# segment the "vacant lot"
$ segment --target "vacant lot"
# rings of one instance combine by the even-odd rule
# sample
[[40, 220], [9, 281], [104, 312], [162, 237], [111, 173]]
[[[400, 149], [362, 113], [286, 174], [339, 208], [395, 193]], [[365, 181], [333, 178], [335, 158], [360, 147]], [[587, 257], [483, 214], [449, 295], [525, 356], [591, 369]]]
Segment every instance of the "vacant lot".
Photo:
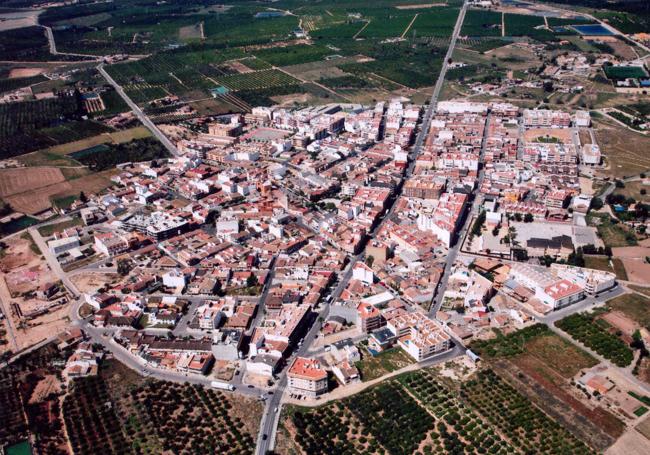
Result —
[[625, 294], [609, 301], [608, 305], [614, 310], [620, 311], [630, 318], [637, 322], [644, 327], [650, 327], [650, 299], [644, 297], [634, 293], [629, 294]]
[[363, 381], [369, 381], [380, 377], [391, 372], [406, 367], [414, 362], [401, 348], [394, 348], [378, 354], [374, 357], [367, 351], [363, 351], [364, 356], [362, 360], [356, 364]]
[[604, 173], [609, 176], [620, 177], [635, 175], [650, 169], [650, 155], [646, 152], [650, 147], [650, 137], [632, 131], [607, 120], [598, 120], [594, 122], [595, 128], [596, 139], [606, 159], [606, 163], [610, 168]]

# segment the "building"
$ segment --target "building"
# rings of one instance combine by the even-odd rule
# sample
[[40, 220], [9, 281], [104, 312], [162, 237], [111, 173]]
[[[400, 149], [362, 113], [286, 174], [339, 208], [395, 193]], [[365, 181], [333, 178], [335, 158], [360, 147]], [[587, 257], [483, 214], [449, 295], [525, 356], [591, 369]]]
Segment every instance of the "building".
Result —
[[53, 254], [57, 256], [80, 246], [80, 240], [78, 236], [73, 236], [71, 237], [66, 237], [54, 240], [48, 241], [48, 246], [50, 250]]
[[448, 350], [451, 346], [451, 337], [444, 331], [440, 325], [423, 314], [418, 312], [412, 312], [396, 317], [387, 322], [387, 327], [397, 338], [397, 344], [417, 361], [421, 361], [431, 356]]
[[301, 357], [297, 357], [287, 372], [288, 386], [290, 392], [297, 394], [313, 398], [327, 392], [328, 386], [327, 373], [318, 360]]
[[612, 288], [616, 285], [616, 275], [610, 272], [573, 266], [555, 263], [551, 265], [551, 271], [561, 278], [572, 282], [583, 288], [589, 294], [597, 294]]
[[379, 310], [369, 303], [360, 303], [357, 307], [357, 326], [365, 333], [369, 333], [386, 324]]
[[600, 147], [596, 144], [584, 144], [580, 150], [580, 154], [581, 162], [585, 165], [593, 166], [597, 166], [601, 164], [602, 158]]
[[569, 127], [571, 124], [571, 115], [565, 112], [541, 109], [525, 109], [523, 112], [523, 122], [525, 127], [533, 128], [554, 127]]
[[540, 299], [543, 303], [554, 309], [562, 308], [583, 299], [585, 295], [584, 289], [578, 285], [565, 279], [562, 279], [545, 288], [536, 290], [536, 297]]

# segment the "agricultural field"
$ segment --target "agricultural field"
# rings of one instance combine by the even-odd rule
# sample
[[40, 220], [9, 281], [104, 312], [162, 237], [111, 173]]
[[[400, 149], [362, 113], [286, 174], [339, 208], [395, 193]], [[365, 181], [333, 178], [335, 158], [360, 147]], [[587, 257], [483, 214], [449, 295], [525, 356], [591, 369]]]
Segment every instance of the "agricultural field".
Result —
[[628, 366], [633, 360], [633, 350], [613, 332], [613, 328], [605, 321], [596, 317], [599, 315], [592, 313], [579, 313], [567, 317], [557, 322], [556, 326], [570, 335], [574, 338], [620, 367]]
[[464, 383], [461, 389], [461, 397], [469, 403], [505, 436], [513, 443], [520, 447], [524, 453], [560, 453], [589, 454], [593, 451], [584, 443], [570, 433], [538, 408], [531, 404], [528, 399], [495, 373], [490, 370], [483, 370], [478, 372], [474, 378]]
[[63, 96], [43, 100], [19, 102], [7, 104], [0, 104], [0, 159], [8, 158], [51, 146], [85, 138], [113, 130], [104, 125], [93, 121], [80, 119], [84, 113], [79, 100], [73, 96]]
[[636, 66], [604, 66], [604, 71], [607, 76], [608, 77], [613, 80], [622, 80], [630, 78], [644, 78], [648, 76], [648, 74], [643, 68]]
[[34, 453], [46, 453], [56, 455], [63, 455], [68, 453], [63, 427], [63, 422], [60, 416], [60, 399], [63, 393], [59, 377], [62, 369], [62, 362], [70, 352], [61, 352], [51, 343], [24, 356], [14, 363], [0, 370], [0, 402], [4, 405], [0, 406], [0, 447], [21, 442], [32, 436], [32, 449]]
[[594, 367], [598, 362], [591, 355], [564, 339], [554, 334], [545, 325], [537, 324], [506, 335], [499, 334], [492, 340], [474, 342], [471, 346], [472, 350], [479, 353], [499, 375], [510, 379], [519, 391], [543, 409], [546, 413], [555, 417], [568, 429], [581, 439], [590, 442], [594, 447], [603, 449], [611, 445], [624, 431], [624, 423], [603, 406], [594, 406], [577, 398], [571, 382], [581, 371]]
[[461, 32], [462, 36], [479, 37], [498, 37], [502, 36], [501, 23], [502, 25], [502, 13], [484, 10], [469, 10], [466, 15]]
[[315, 408], [287, 407], [281, 425], [277, 448], [283, 453], [301, 452], [318, 454], [351, 452], [364, 454], [375, 453], [451, 453], [468, 454], [491, 453], [495, 454], [518, 453], [594, 453], [587, 445], [543, 412], [491, 370], [482, 370], [462, 380], [445, 378], [431, 368], [401, 375], [348, 398]]
[[97, 171], [110, 170], [117, 164], [128, 162], [148, 161], [169, 156], [169, 154], [165, 147], [156, 139], [152, 138], [145, 138], [143, 139], [137, 139], [124, 143], [107, 145], [103, 144], [87, 149], [72, 153], [70, 157], [83, 164], [88, 166], [90, 170]]
[[557, 40], [554, 34], [548, 30], [541, 28], [545, 25], [544, 18], [540, 16], [534, 16], [514, 14], [505, 14], [505, 36], [527, 36], [539, 41], [553, 41]]

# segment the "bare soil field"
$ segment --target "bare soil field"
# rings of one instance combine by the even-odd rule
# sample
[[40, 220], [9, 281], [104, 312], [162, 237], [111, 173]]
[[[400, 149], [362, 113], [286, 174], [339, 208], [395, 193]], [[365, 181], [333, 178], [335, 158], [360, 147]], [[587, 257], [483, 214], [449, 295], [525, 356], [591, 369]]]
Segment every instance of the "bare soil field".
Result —
[[252, 72], [254, 71], [243, 63], [238, 61], [232, 61], [227, 63], [227, 66], [241, 74], [243, 74]]
[[178, 34], [180, 39], [198, 39], [202, 38], [201, 33], [201, 29], [200, 24], [195, 24], [191, 25], [185, 26], [179, 28]]
[[[88, 173], [83, 170], [65, 170], [69, 181], [59, 168], [51, 167], [47, 168], [22, 168], [6, 170], [0, 170], [2, 173], [7, 172], [12, 178], [5, 181], [0, 173], [0, 194], [17, 211], [29, 214], [36, 214], [52, 208], [52, 199], [78, 195], [82, 191], [88, 194], [96, 193], [103, 190], [112, 184], [110, 179], [117, 171], [113, 169], [94, 174], [84, 175]], [[12, 194], [8, 195], [1, 194], [5, 189]]]
[[73, 187], [67, 182], [60, 183], [37, 189], [24, 192], [23, 193], [11, 196], [5, 198], [8, 203], [17, 211], [29, 214], [37, 214], [51, 208], [50, 198], [57, 194], [66, 191], [68, 191]]
[[26, 168], [6, 169], [0, 170], [0, 196], [4, 197], [19, 194], [37, 188], [44, 187], [63, 182], [65, 179], [60, 169], [52, 167], [40, 167], [38, 168]]
[[[648, 441], [638, 429], [645, 423], [642, 423], [635, 429], [628, 430], [624, 435], [617, 440], [615, 444], [610, 447], [605, 453], [607, 455], [646, 455], [648, 451]], [[645, 422], [650, 422], [647, 418]]]
[[650, 166], [650, 156], [647, 152], [650, 148], [650, 137], [637, 133], [607, 120], [598, 119], [594, 122], [596, 127], [595, 130], [596, 139], [606, 159], [606, 163], [610, 169], [601, 172], [603, 175], [616, 178], [634, 175], [647, 170]]
[[622, 259], [625, 269], [627, 276], [628, 281], [635, 283], [642, 284], [646, 284], [650, 283], [650, 264], [646, 263], [643, 259], [631, 259]]
[[97, 273], [88, 272], [76, 274], [70, 278], [71, 280], [80, 291], [86, 293], [93, 293], [107, 284], [111, 285], [119, 281], [119, 275], [112, 273]]
[[53, 393], [58, 394], [61, 390], [61, 383], [59, 379], [54, 375], [46, 375], [38, 382], [30, 398], [29, 403], [32, 404], [37, 403], [42, 401], [49, 395]]
[[9, 79], [17, 78], [30, 77], [38, 75], [44, 73], [46, 70], [46, 68], [41, 68], [35, 67], [37, 68], [15, 68], [11, 69], [9, 75]]

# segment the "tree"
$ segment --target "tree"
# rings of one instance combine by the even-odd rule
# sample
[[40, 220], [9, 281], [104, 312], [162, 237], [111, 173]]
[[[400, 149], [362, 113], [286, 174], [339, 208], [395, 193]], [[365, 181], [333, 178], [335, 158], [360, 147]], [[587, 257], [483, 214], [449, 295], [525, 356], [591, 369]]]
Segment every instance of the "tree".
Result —
[[87, 197], [83, 191], [81, 191], [79, 195], [79, 199], [82, 203], [86, 203], [88, 202], [88, 198]]
[[131, 269], [131, 262], [125, 259], [119, 259], [117, 263], [117, 271], [121, 276], [125, 276], [129, 273]]
[[256, 274], [251, 273], [248, 277], [246, 283], [247, 287], [251, 288], [252, 287], [256, 286], [260, 283], [255, 275]]
[[524, 220], [525, 223], [528, 223], [533, 222], [533, 215], [530, 213], [526, 213], [523, 220]]
[[368, 267], [372, 267], [373, 264], [375, 259], [372, 255], [369, 255], [366, 259], [366, 261], [365, 262]]

